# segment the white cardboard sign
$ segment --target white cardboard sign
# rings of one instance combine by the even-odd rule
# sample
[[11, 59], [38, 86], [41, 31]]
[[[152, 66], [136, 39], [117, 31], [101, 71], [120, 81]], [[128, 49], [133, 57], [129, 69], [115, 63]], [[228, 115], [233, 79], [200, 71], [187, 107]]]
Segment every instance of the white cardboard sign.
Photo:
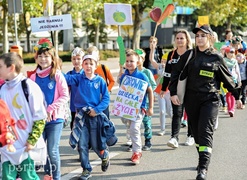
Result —
[[50, 31], [62, 30], [69, 29], [73, 29], [72, 22], [71, 14], [64, 14], [66, 15], [49, 16], [45, 16], [37, 18], [31, 18], [31, 26], [32, 32]]
[[136, 121], [137, 116], [140, 110], [140, 107], [142, 103], [144, 96], [145, 96], [148, 84], [146, 81], [136, 78], [132, 76], [125, 75], [121, 83], [121, 85], [118, 92], [112, 108], [112, 114], [128, 119], [134, 121]]
[[132, 17], [132, 8], [131, 4], [112, 3], [104, 3], [104, 9], [105, 23], [109, 25], [131, 25], [133, 24]]

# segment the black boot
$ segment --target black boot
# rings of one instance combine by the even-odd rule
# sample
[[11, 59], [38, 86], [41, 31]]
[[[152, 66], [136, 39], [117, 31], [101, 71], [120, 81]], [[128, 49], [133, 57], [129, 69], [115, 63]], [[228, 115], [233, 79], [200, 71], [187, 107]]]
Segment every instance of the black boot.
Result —
[[199, 168], [198, 170], [198, 174], [197, 175], [196, 180], [206, 180], [207, 172], [207, 171], [208, 170]]

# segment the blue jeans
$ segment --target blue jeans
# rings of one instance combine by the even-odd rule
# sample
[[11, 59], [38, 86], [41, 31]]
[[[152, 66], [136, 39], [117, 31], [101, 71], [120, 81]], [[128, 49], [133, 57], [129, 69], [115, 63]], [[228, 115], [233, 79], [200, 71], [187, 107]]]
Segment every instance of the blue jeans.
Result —
[[43, 134], [43, 137], [47, 144], [47, 150], [48, 156], [46, 164], [44, 168], [45, 172], [45, 174], [51, 175], [52, 174], [54, 180], [59, 180], [61, 175], [60, 167], [61, 165], [59, 149], [59, 145], [63, 127], [63, 123], [62, 122], [60, 123], [56, 123], [46, 124], [45, 127]]
[[86, 169], [91, 172], [92, 170], [92, 168], [89, 161], [89, 144], [97, 155], [102, 159], [106, 158], [107, 157], [109, 153], [107, 149], [101, 151], [98, 149], [97, 138], [98, 138], [97, 133], [97, 127], [98, 125], [97, 118], [96, 118], [89, 120], [90, 119], [85, 119], [83, 120], [84, 122], [83, 126], [81, 130], [81, 134], [79, 139], [78, 146], [79, 153], [81, 160], [81, 167], [84, 169]]

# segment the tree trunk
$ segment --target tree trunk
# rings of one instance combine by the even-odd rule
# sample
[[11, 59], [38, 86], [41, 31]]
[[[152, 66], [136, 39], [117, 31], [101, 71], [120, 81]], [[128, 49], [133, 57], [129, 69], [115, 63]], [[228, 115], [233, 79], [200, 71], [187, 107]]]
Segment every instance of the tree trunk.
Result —
[[140, 47], [140, 29], [142, 20], [143, 10], [142, 12], [139, 8], [139, 5], [134, 5], [133, 8], [135, 12], [134, 13], [134, 25], [133, 40], [133, 45], [132, 45], [133, 47], [131, 48], [136, 49]]
[[28, 27], [26, 14], [25, 12], [23, 15], [24, 20], [24, 24], [26, 32], [27, 46], [27, 52], [31, 52], [30, 37], [31, 31], [28, 30]]
[[3, 9], [3, 53], [7, 53], [9, 49], [8, 32], [8, 23], [7, 8], [6, 3], [3, 3], [3, 7], [2, 5]]
[[99, 25], [98, 23], [95, 27], [95, 34], [94, 41], [94, 45], [99, 48]]
[[227, 19], [227, 24], [226, 22], [227, 26], [227, 29], [231, 29], [231, 18], [229, 16]]

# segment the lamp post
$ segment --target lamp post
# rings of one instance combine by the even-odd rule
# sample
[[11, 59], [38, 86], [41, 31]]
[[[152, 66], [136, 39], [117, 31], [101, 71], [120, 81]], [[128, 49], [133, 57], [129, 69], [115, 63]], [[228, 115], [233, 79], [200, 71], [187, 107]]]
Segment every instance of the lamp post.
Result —
[[15, 37], [16, 45], [19, 46], [18, 36], [17, 32], [17, 28], [16, 15], [16, 0], [13, 0], [14, 16], [14, 20], [15, 32]]

